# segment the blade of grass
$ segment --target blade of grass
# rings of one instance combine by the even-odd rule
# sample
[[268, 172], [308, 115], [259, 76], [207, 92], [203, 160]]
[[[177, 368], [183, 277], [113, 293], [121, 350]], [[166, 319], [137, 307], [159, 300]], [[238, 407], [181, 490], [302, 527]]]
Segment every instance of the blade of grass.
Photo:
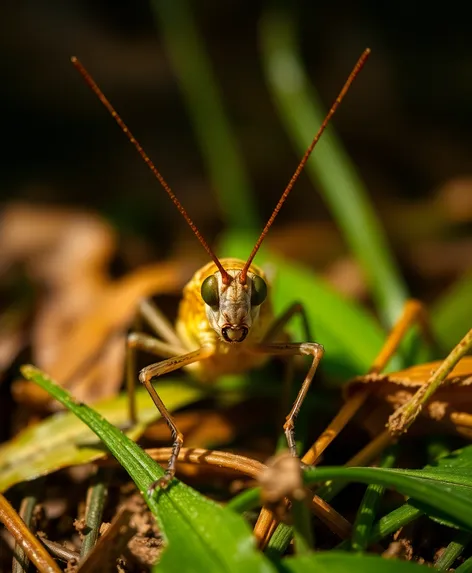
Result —
[[371, 531], [371, 536], [369, 540], [369, 544], [373, 544], [383, 539], [424, 514], [424, 512], [419, 509], [408, 504], [405, 504], [381, 518], [373, 527]]
[[[350, 160], [332, 129], [328, 127], [306, 167], [307, 172], [315, 185], [319, 187], [345, 235], [351, 249], [362, 266], [371, 287], [376, 306], [386, 326], [393, 326], [402, 309], [407, 296], [407, 289], [395, 264], [385, 236], [369, 201], [366, 190]], [[303, 153], [324, 119], [325, 113], [319, 97], [307, 79], [297, 47], [293, 19], [287, 11], [265, 13], [260, 31], [263, 65], [268, 84], [281, 118], [298, 152]]]
[[284, 554], [288, 547], [293, 537], [293, 528], [282, 522], [278, 524], [278, 525], [270, 540], [266, 550], [266, 553], [273, 559], [280, 558]]
[[446, 516], [458, 526], [472, 532], [472, 482], [469, 469], [465, 468], [461, 471], [456, 469], [449, 471], [445, 469], [435, 472], [431, 470], [404, 470], [377, 468], [347, 467], [325, 467], [321, 468], [311, 468], [304, 471], [304, 478], [306, 485], [331, 480], [339, 480], [349, 482], [358, 482], [381, 485], [395, 489], [401, 493], [423, 504], [422, 510], [425, 511], [425, 507], [437, 511]]
[[97, 541], [102, 519], [103, 511], [107, 496], [108, 490], [108, 471], [99, 469], [93, 480], [92, 485], [88, 488], [85, 515], [85, 531], [80, 552], [80, 559], [83, 560], [92, 549]]
[[217, 571], [235, 572], [243, 570], [261, 573], [273, 573], [274, 569], [267, 559], [261, 553], [256, 551], [254, 540], [248, 526], [241, 517], [232, 511], [218, 506], [178, 480], [174, 480], [167, 490], [159, 490], [153, 495], [148, 495], [148, 490], [152, 483], [164, 475], [164, 470], [157, 464], [134, 442], [92, 409], [81, 403], [76, 402], [65, 390], [53, 382], [49, 377], [33, 366], [23, 366], [21, 370], [24, 377], [36, 383], [75, 414], [79, 418], [104, 442], [110, 451], [125, 469], [136, 484], [157, 521], [160, 529], [168, 544], [159, 562], [159, 572], [174, 572], [186, 570]]
[[197, 139], [210, 176], [212, 186], [227, 225], [234, 229], [254, 229], [260, 227], [253, 198], [252, 186], [223, 107], [217, 83], [202, 38], [194, 21], [191, 4], [186, 0], [152, 0], [151, 5], [155, 18], [163, 32], [164, 41], [192, 121]]
[[471, 573], [472, 571], [472, 557], [469, 557], [466, 561], [457, 568], [456, 567], [455, 573]]
[[255, 509], [261, 505], [260, 494], [261, 496], [261, 489], [259, 486], [244, 491], [233, 498], [228, 502], [227, 507], [231, 508], [234, 512], [241, 513], [246, 512]]
[[470, 327], [470, 314], [464, 310], [472, 308], [472, 273], [468, 273], [454, 283], [450, 289], [436, 302], [431, 310], [431, 318], [434, 331], [438, 340], [444, 348], [451, 348], [455, 346], [457, 342]]
[[293, 534], [296, 554], [312, 554], [314, 546], [314, 541], [311, 527], [310, 512], [304, 500], [293, 500], [292, 503], [293, 527]]
[[[9, 441], [0, 446], [0, 491], [4, 491], [19, 482], [33, 479], [65, 467], [87, 463], [106, 456], [102, 445], [94, 434], [70, 412], [60, 412], [36, 424], [26, 428]], [[180, 408], [201, 398], [203, 390], [174, 378], [170, 383], [160, 383], [161, 395], [170, 411]], [[136, 391], [136, 402], [138, 409], [138, 423], [126, 432], [134, 441], [139, 438], [150, 423], [159, 418], [159, 414], [145, 389], [141, 388]], [[128, 400], [124, 393], [119, 396], [96, 403], [94, 407], [113, 424], [122, 427], [129, 425]]]
[[[27, 527], [31, 528], [34, 509], [37, 503], [37, 498], [35, 494], [24, 496], [20, 506], [19, 516], [24, 522]], [[14, 555], [12, 565], [12, 573], [24, 573], [28, 571], [29, 565], [29, 560], [25, 552], [18, 541], [15, 544]]]
[[[382, 485], [376, 484], [370, 484], [367, 488], [358, 510], [353, 527], [353, 531], [351, 543], [352, 550], [357, 551], [362, 551], [366, 550], [369, 544], [373, 522], [377, 512], [380, 501], [386, 488]], [[380, 467], [385, 468], [391, 468], [395, 463], [397, 455], [397, 448], [389, 448], [382, 456]]]
[[100, 570], [111, 571], [116, 567], [116, 560], [125, 549], [129, 541], [137, 531], [137, 524], [132, 522], [132, 518], [136, 513], [136, 507], [133, 507], [132, 498], [120, 508], [105, 532], [100, 538], [92, 550], [87, 555], [85, 560], [81, 561], [79, 573], [93, 573]]
[[448, 571], [452, 566], [456, 560], [461, 554], [465, 548], [472, 540], [472, 536], [469, 532], [459, 531], [456, 535], [454, 540], [450, 542], [445, 550], [434, 563], [434, 568], [441, 571]]
[[329, 552], [325, 551], [310, 555], [305, 555], [293, 557], [289, 557], [281, 561], [282, 567], [280, 570], [286, 573], [344, 573], [348, 572], [353, 573], [376, 573], [380, 571], [384, 573], [421, 573], [420, 570], [426, 571], [426, 567], [415, 563], [397, 560], [393, 560], [385, 559], [379, 556], [358, 554], [351, 554], [343, 552], [331, 551]]

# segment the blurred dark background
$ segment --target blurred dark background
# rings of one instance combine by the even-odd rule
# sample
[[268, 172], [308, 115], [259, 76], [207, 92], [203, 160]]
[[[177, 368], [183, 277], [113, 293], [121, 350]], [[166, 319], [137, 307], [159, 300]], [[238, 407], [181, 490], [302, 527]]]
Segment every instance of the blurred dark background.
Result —
[[[203, 163], [159, 29], [146, 1], [60, 0], [29, 0], [21, 2], [5, 1], [0, 4], [0, 48], [2, 131], [2, 151], [0, 155], [0, 190], [2, 204], [17, 200], [85, 207], [101, 212], [117, 227], [122, 240], [151, 245], [136, 261], [169, 255], [178, 243], [196, 251], [200, 248], [157, 183], [70, 64], [70, 55], [77, 55], [124, 118], [211, 242], [223, 223], [208, 185]], [[308, 0], [281, 3], [295, 13], [305, 66], [328, 107], [362, 50], [368, 45], [374, 53], [335, 118], [334, 125], [368, 187], [370, 196], [417, 295], [427, 298], [472, 264], [470, 232], [472, 89], [472, 45], [467, 8], [428, 4], [361, 2], [316, 3]], [[261, 216], [267, 218], [298, 161], [279, 121], [264, 82], [259, 60], [258, 23], [271, 2], [210, 0], [191, 4], [222, 91], [225, 107], [254, 182]], [[304, 176], [280, 215], [274, 234], [301, 224], [331, 224], [329, 212]], [[418, 269], [438, 248], [425, 255], [423, 242], [446, 245], [443, 256], [448, 271]], [[422, 233], [423, 213], [439, 200], [444, 221], [437, 219]], [[428, 280], [437, 279], [438, 287], [428, 292]]]

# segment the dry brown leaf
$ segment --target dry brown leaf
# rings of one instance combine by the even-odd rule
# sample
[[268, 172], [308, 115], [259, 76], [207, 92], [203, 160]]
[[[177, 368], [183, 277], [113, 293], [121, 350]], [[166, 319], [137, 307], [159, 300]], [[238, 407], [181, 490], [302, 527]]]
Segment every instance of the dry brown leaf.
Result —
[[[231, 406], [226, 408], [216, 410], [202, 410], [177, 412], [174, 416], [177, 425], [185, 437], [185, 446], [190, 447], [213, 447], [232, 442], [243, 433], [254, 432], [257, 425], [265, 424], [272, 414], [269, 408], [263, 408], [260, 401], [255, 400]], [[169, 429], [164, 419], [160, 419], [146, 430], [144, 436], [154, 442], [169, 442]]]
[[[346, 393], [348, 397], [368, 386], [370, 391], [370, 396], [361, 411], [363, 424], [372, 435], [377, 435], [385, 429], [385, 425], [389, 415], [412, 397], [419, 388], [423, 387], [433, 372], [442, 364], [441, 360], [411, 367], [404, 370], [388, 374], [372, 374], [356, 378], [349, 383], [346, 388]], [[445, 431], [469, 435], [472, 430], [472, 356], [466, 356], [458, 363], [435, 393], [432, 400], [419, 412], [423, 422], [412, 425], [409, 432], [424, 434], [436, 429], [439, 422]]]
[[468, 222], [472, 221], [472, 177], [468, 176], [454, 178], [448, 181], [439, 189], [437, 200], [442, 212], [446, 214], [450, 219], [456, 222]]
[[[151, 295], [176, 291], [183, 284], [187, 269], [179, 262], [170, 262], [144, 267], [103, 289], [102, 293], [84, 315], [63, 334], [55, 351], [55, 359], [48, 362], [46, 369], [52, 377], [69, 388], [73, 386], [74, 396], [80, 400], [88, 396], [89, 388], [94, 388], [94, 399], [103, 398], [116, 390], [121, 382], [125, 349], [124, 332], [133, 319], [139, 300]], [[51, 402], [46, 394], [33, 389], [32, 385], [24, 381], [17, 381], [14, 386], [15, 397], [28, 402], [30, 387], [35, 407], [45, 407]], [[91, 366], [98, 355], [105, 358], [91, 370]], [[108, 351], [102, 354], [106, 344], [110, 344]]]
[[94, 266], [102, 270], [115, 250], [115, 237], [111, 228], [99, 217], [91, 213], [54, 206], [42, 206], [25, 203], [13, 203], [3, 207], [0, 229], [0, 251], [2, 255], [0, 262], [0, 273], [3, 273], [14, 264], [21, 261], [25, 262], [32, 275], [48, 284], [62, 278], [67, 281], [66, 273], [72, 269], [78, 269], [72, 273], [78, 275], [83, 265]]
[[[32, 327], [32, 359], [37, 365], [73, 391], [77, 399], [89, 402], [114, 395], [121, 384], [124, 369], [126, 328], [130, 325], [140, 299], [152, 295], [174, 291], [183, 286], [187, 274], [181, 263], [164, 263], [142, 268], [117, 281], [111, 281], [109, 275], [109, 262], [116, 248], [116, 237], [111, 227], [97, 215], [86, 212], [51, 206], [47, 207], [16, 203], [6, 207], [3, 212], [3, 224], [0, 228], [0, 247], [2, 254], [0, 274], [21, 263], [30, 277], [41, 285], [43, 293]], [[43, 409], [51, 403], [45, 394], [29, 383], [18, 381], [13, 388], [18, 401]], [[4, 345], [7, 359], [13, 355], [13, 350]]]

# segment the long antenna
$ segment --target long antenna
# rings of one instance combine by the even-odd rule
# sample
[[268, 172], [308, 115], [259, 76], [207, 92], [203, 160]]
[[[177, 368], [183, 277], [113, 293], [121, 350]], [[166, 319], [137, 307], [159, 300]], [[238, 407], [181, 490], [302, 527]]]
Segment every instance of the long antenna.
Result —
[[105, 107], [142, 158], [157, 179], [188, 224], [202, 245], [214, 262], [221, 274], [223, 283], [228, 285], [231, 281], [231, 277], [223, 267], [219, 260], [199, 231], [186, 211], [165, 180], [134, 136], [106, 97], [85, 68], [77, 58], [73, 55], [71, 62], [81, 75], [86, 83]]
[[304, 155], [288, 184], [268, 221], [254, 247], [245, 265], [240, 274], [240, 279], [241, 284], [246, 284], [248, 270], [266, 235], [268, 231], [302, 171], [314, 148], [345, 95], [349, 89], [352, 83], [364, 65], [371, 52], [368, 47], [363, 52], [350, 74], [342, 89], [322, 123], [318, 131]]

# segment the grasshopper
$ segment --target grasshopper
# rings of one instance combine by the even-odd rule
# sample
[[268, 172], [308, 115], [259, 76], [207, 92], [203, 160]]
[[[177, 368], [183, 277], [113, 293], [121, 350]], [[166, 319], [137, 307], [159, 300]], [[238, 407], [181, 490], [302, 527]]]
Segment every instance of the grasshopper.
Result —
[[153, 379], [181, 368], [188, 368], [200, 381], [209, 382], [222, 375], [241, 372], [261, 365], [272, 355], [282, 356], [307, 355], [313, 360], [283, 426], [290, 452], [296, 457], [295, 421], [324, 352], [322, 344], [310, 341], [299, 343], [287, 342], [283, 329], [294, 315], [301, 314], [305, 326], [308, 322], [303, 307], [298, 303], [293, 304], [279, 317], [275, 317], [270, 298], [270, 286], [262, 269], [253, 264], [253, 260], [281, 208], [288, 196], [327, 125], [370, 54], [367, 48], [358, 60], [290, 180], [247, 260], [217, 257], [163, 177], [95, 82], [76, 57], [71, 59], [74, 66], [114, 119], [176, 206], [212, 260], [209, 264], [198, 270], [184, 289], [174, 329], [167, 319], [148, 301], [143, 301], [139, 309], [140, 316], [153, 328], [159, 339], [140, 333], [130, 333], [128, 340], [128, 388], [132, 387], [134, 352], [139, 349], [153, 353], [165, 359], [145, 367], [140, 371], [139, 380], [146, 388], [159, 411], [169, 427], [173, 441], [172, 451], [164, 477], [151, 486], [151, 491], [158, 487], [166, 487], [175, 474], [176, 461], [183, 443], [183, 436], [152, 383]]

